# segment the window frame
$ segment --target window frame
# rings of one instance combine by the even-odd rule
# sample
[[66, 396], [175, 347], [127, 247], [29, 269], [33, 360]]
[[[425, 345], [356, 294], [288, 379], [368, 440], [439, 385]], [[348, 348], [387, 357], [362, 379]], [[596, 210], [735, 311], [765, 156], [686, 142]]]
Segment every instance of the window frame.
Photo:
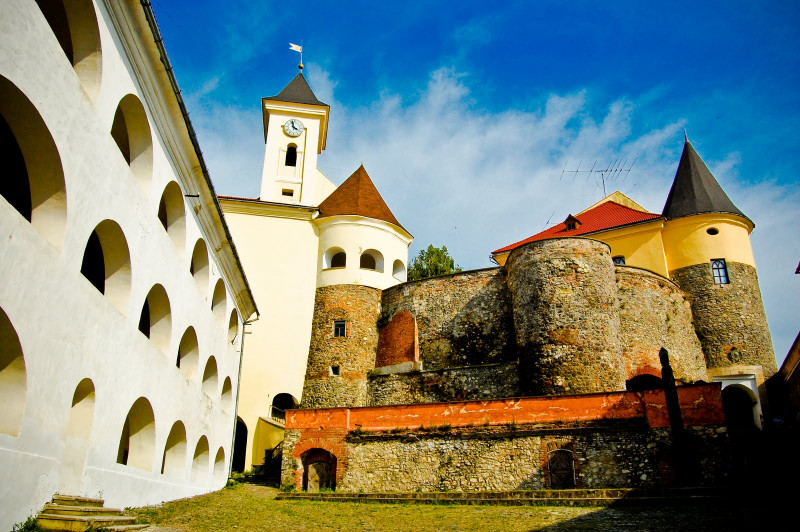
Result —
[[347, 337], [347, 324], [346, 320], [333, 320], [333, 338], [343, 338]]
[[723, 258], [719, 258], [717, 259], [711, 259], [710, 264], [712, 278], [715, 285], [723, 285], [730, 284], [730, 278], [727, 267], [727, 261]]

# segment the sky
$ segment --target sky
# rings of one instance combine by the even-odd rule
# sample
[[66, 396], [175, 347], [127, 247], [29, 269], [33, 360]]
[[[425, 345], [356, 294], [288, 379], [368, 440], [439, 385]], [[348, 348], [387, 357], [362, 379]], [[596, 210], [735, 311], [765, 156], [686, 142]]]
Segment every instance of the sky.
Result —
[[[304, 73], [317, 97], [331, 106], [327, 145], [318, 167], [338, 186], [362, 163], [398, 220], [415, 236], [408, 259], [430, 244], [445, 246], [464, 270], [491, 266], [489, 252], [559, 223], [616, 189], [653, 212], [661, 212], [678, 164], [685, 134], [734, 203], [757, 224], [751, 238], [778, 365], [800, 330], [800, 275], [795, 275], [800, 251], [800, 2], [647, 2], [479, 2], [281, 2], [156, 0], [153, 7], [217, 193], [258, 198], [264, 152], [260, 98], [275, 95], [298, 73], [299, 53], [289, 50], [289, 43], [303, 44]], [[609, 172], [574, 172], [593, 168]]]

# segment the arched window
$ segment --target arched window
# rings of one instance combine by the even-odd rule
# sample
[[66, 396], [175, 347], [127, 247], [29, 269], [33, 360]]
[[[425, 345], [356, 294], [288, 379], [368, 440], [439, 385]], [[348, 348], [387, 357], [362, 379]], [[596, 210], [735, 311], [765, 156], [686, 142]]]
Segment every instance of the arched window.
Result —
[[339, 252], [332, 256], [330, 266], [332, 268], [342, 267], [346, 267], [346, 256], [345, 252]]
[[398, 259], [394, 261], [393, 266], [393, 277], [399, 281], [404, 282], [407, 280], [407, 274], [405, 266], [402, 261]]
[[711, 261], [711, 267], [713, 279], [716, 284], [728, 284], [729, 281], [726, 263], [725, 259], [715, 259]]
[[291, 144], [287, 147], [285, 161], [285, 166], [295, 167], [297, 163], [297, 145]]
[[139, 323], [139, 330], [146, 336], [164, 353], [168, 353], [171, 333], [171, 310], [169, 300], [166, 292], [161, 284], [156, 284], [151, 289], [147, 296], [143, 305]]
[[155, 446], [155, 425], [153, 409], [149, 401], [145, 397], [140, 397], [133, 404], [126, 418], [123, 428], [118, 451], [117, 463], [148, 471], [152, 471]]
[[229, 321], [228, 330], [228, 339], [231, 344], [235, 343], [237, 339], [238, 335], [238, 323], [239, 325], [238, 314], [235, 308], [231, 313]]
[[217, 365], [214, 357], [211, 355], [207, 361], [203, 374], [202, 385], [202, 391], [211, 397], [215, 397], [217, 393], [218, 378]]
[[215, 285], [212, 298], [212, 311], [218, 320], [222, 323], [226, 309], [226, 294], [224, 284], [222, 279], [218, 279]]
[[190, 272], [194, 279], [197, 286], [204, 298], [207, 297], [208, 282], [209, 276], [209, 262], [207, 248], [203, 239], [198, 239], [193, 250], [190, 268]]
[[175, 181], [171, 181], [165, 188], [159, 203], [158, 214], [158, 218], [175, 246], [180, 250], [184, 248], [185, 234], [185, 213], [183, 195], [179, 186]]
[[616, 265], [626, 265], [626, 261], [624, 256], [620, 255], [612, 257], [612, 262]]
[[85, 377], [77, 386], [73, 396], [66, 436], [63, 441], [65, 446], [62, 462], [62, 474], [60, 484], [60, 493], [80, 493], [81, 489], [89, 443], [92, 430], [95, 402], [95, 388], [91, 379]]
[[189, 326], [180, 341], [176, 365], [183, 371], [187, 378], [191, 379], [196, 371], [199, 359], [199, 351], [197, 337], [194, 328]]
[[85, 90], [92, 99], [96, 98], [99, 91], [102, 66], [100, 39], [97, 21], [92, 2], [88, 0], [37, 0], [38, 5], [70, 63], [73, 67]]
[[270, 417], [275, 420], [281, 422], [285, 422], [285, 414], [286, 410], [297, 408], [298, 402], [291, 394], [285, 393], [278, 393], [273, 399], [271, 409]]
[[226, 377], [223, 383], [221, 394], [221, 405], [224, 411], [228, 411], [232, 403], [232, 385], [230, 377]]
[[346, 267], [346, 254], [342, 248], [334, 247], [326, 251], [323, 256], [323, 269], [336, 268], [341, 268]]
[[130, 294], [131, 272], [129, 249], [123, 232], [119, 225], [111, 220], [105, 220], [97, 225], [89, 237], [84, 253], [80, 272], [121, 312], [126, 313]]
[[152, 175], [152, 141], [150, 128], [145, 111], [138, 97], [132, 94], [128, 94], [122, 98], [116, 110], [111, 129], [111, 135], [115, 141], [125, 161], [129, 166], [138, 183], [147, 193]]
[[0, 433], [15, 437], [19, 435], [25, 409], [27, 385], [26, 367], [22, 349], [17, 333], [10, 320], [2, 308], [0, 308], [0, 405]]
[[60, 249], [66, 225], [66, 194], [64, 176], [60, 156], [48, 129], [35, 107], [15, 85], [0, 75], [0, 141], [3, 153], [3, 176], [0, 180], [0, 195], [54, 247]]
[[243, 472], [246, 459], [248, 432], [247, 426], [241, 418], [237, 417], [232, 458], [232, 471], [237, 472]]
[[365, 269], [374, 270], [382, 273], [384, 269], [384, 264], [383, 256], [379, 251], [372, 249], [368, 249], [361, 254], [360, 261], [360, 268]]
[[201, 482], [205, 480], [208, 473], [209, 465], [209, 446], [207, 437], [202, 435], [196, 446], [193, 457], [192, 469], [192, 473], [191, 477], [193, 482]]
[[187, 446], [186, 430], [184, 424], [180, 421], [176, 421], [173, 425], [166, 441], [164, 453], [162, 461], [161, 473], [173, 477], [183, 477], [185, 473], [185, 469]]

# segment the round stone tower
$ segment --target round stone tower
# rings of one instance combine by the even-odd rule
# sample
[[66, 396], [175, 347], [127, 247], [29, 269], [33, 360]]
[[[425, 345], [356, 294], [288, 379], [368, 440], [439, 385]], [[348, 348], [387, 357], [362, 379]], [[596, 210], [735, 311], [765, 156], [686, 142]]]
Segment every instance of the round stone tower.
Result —
[[381, 291], [371, 287], [356, 285], [333, 285], [317, 289], [309, 353], [303, 391], [301, 408], [322, 408], [367, 406], [367, 373], [374, 369], [378, 342], [377, 322], [380, 314]]
[[514, 323], [520, 359], [520, 382], [524, 392], [533, 395], [575, 394], [625, 390], [625, 378], [620, 339], [620, 321], [614, 268], [608, 244], [584, 238], [562, 238], [536, 241], [513, 250], [506, 263], [508, 284], [512, 296]]

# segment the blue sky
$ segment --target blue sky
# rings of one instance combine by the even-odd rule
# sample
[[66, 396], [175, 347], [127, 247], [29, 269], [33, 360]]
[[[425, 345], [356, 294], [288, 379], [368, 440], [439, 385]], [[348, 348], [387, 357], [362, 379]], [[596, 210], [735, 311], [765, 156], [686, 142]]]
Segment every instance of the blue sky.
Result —
[[289, 41], [304, 45], [305, 74], [318, 98], [331, 105], [330, 131], [319, 167], [338, 185], [362, 162], [396, 216], [416, 237], [410, 257], [429, 244], [445, 245], [463, 268], [489, 267], [488, 252], [537, 232], [603, 197], [598, 179], [562, 175], [562, 170], [636, 159], [632, 169], [607, 183], [608, 192], [619, 189], [652, 211], [660, 212], [676, 169], [686, 129], [692, 143], [733, 201], [757, 223], [752, 240], [778, 361], [782, 360], [800, 328], [800, 276], [792, 274], [800, 259], [800, 51], [800, 2], [504, 2], [494, 9], [485, 2], [304, 2], [293, 3], [228, 1], [223, 4], [174, 0], [155, 2], [154, 9], [218, 194], [258, 196], [263, 150], [260, 98], [278, 93], [297, 72], [298, 53], [288, 50]]

